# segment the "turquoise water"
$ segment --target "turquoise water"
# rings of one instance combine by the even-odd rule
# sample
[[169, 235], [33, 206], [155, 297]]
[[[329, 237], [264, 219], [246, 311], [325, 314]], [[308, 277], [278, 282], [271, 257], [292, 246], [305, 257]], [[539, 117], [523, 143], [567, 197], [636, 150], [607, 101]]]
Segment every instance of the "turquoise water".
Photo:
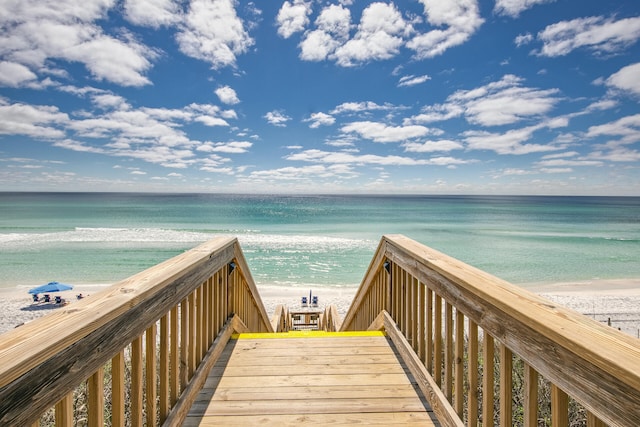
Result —
[[0, 193], [0, 287], [31, 286], [54, 280], [78, 284], [113, 283], [193, 247], [217, 235], [238, 236], [257, 285], [299, 286], [304, 288], [328, 286], [358, 286], [382, 235], [400, 233], [516, 284], [565, 282], [575, 280], [640, 278], [640, 198], [577, 197], [381, 196], [329, 196], [187, 195], [73, 193]]

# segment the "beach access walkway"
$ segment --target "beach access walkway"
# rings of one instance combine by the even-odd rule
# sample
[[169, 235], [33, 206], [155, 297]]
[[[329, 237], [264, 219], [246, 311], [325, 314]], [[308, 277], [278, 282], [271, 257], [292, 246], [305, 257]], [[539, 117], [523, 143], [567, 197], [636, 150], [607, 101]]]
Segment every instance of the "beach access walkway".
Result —
[[411, 424], [453, 426], [539, 426], [565, 427], [569, 425], [638, 427], [640, 423], [640, 340], [498, 278], [401, 235], [383, 236], [343, 320], [334, 305], [303, 310], [279, 306], [269, 317], [237, 239], [221, 236], [124, 280], [103, 291], [0, 335], [0, 426], [99, 426], [290, 425]]
[[439, 425], [428, 404], [392, 342], [381, 331], [348, 333], [316, 331], [235, 335], [229, 342], [209, 374], [184, 423], [185, 426], [231, 425], [236, 426], [331, 425], [353, 425], [357, 424], [388, 426], [415, 423], [425, 426]]

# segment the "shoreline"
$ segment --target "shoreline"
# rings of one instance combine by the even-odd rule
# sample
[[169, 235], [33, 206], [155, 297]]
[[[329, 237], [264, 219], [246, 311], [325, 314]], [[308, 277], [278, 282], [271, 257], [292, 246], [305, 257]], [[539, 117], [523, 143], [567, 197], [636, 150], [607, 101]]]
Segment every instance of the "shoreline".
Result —
[[[551, 284], [522, 284], [518, 286], [571, 309], [604, 323], [611, 322], [611, 325], [634, 337], [640, 337], [640, 277], [631, 279], [615, 279], [576, 281]], [[0, 288], [0, 299], [3, 303], [4, 309], [0, 315], [0, 335], [22, 324], [52, 312], [60, 308], [54, 304], [33, 304], [27, 287], [18, 286], [13, 288]], [[305, 287], [282, 287], [274, 285], [256, 285], [269, 317], [273, 314], [278, 304], [284, 304], [290, 307], [298, 307], [302, 296], [308, 296], [309, 289]], [[320, 308], [334, 303], [343, 319], [357, 291], [358, 287], [317, 287], [311, 290], [319, 299]], [[85, 296], [90, 296], [112, 286], [111, 284], [89, 284], [74, 286], [73, 290], [52, 294], [61, 296], [72, 305], [76, 300], [76, 295], [81, 293]]]

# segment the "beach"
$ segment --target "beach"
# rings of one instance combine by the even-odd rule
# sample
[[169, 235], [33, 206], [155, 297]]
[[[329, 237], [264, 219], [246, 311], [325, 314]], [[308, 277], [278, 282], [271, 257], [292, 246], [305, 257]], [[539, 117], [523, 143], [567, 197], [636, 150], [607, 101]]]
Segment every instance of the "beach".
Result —
[[[581, 281], [540, 285], [527, 285], [523, 287], [556, 303], [560, 304], [605, 324], [610, 322], [611, 326], [636, 338], [640, 336], [640, 278], [639, 279], [603, 280]], [[327, 287], [312, 289], [271, 286], [258, 286], [259, 291], [268, 315], [272, 316], [278, 304], [283, 304], [293, 308], [299, 307], [302, 296], [308, 296], [310, 291], [319, 298], [319, 307], [335, 304], [341, 317], [345, 316], [357, 290], [354, 286], [341, 288]], [[0, 296], [4, 308], [0, 313], [0, 335], [20, 325], [62, 308], [52, 303], [33, 303], [26, 289], [14, 289], [1, 289]], [[65, 308], [73, 305], [76, 300], [76, 295], [82, 293], [86, 298], [106, 288], [110, 285], [75, 286], [74, 290], [59, 293], [68, 303]]]

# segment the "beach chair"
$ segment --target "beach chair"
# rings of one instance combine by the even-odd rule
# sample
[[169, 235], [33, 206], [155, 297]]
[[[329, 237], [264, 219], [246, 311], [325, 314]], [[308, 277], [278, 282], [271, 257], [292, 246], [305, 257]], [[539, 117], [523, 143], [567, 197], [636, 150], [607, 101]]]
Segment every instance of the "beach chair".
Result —
[[34, 294], [33, 297], [33, 302], [39, 302], [39, 298], [38, 294]]
[[46, 294], [44, 296], [44, 302], [48, 303], [52, 300], [50, 300], [50, 295]]
[[301, 298], [301, 306], [304, 307], [308, 307], [308, 300], [306, 296], [305, 296]]
[[55, 303], [58, 304], [62, 304], [63, 301], [61, 297], [60, 296], [56, 296], [55, 299]]
[[312, 307], [318, 307], [318, 296], [315, 296], [315, 294], [312, 298], [311, 303]]

